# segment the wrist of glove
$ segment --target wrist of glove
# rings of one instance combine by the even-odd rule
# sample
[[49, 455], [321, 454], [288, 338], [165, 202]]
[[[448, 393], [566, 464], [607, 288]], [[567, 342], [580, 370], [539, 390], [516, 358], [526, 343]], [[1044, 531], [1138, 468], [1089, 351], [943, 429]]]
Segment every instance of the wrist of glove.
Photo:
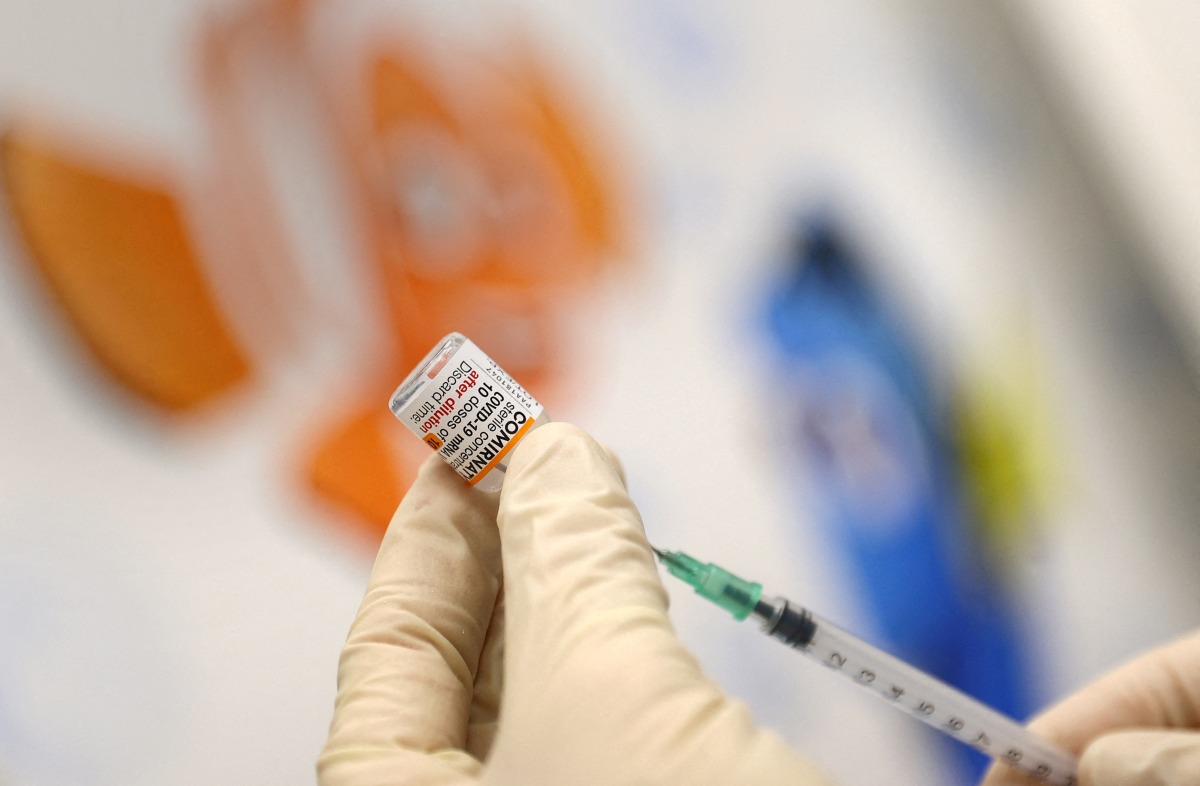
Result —
[[436, 457], [431, 457], [398, 510], [381, 547], [366, 594], [339, 663], [339, 689], [329, 739], [317, 765], [322, 786], [364, 786], [404, 783], [554, 784], [754, 783], [816, 786], [826, 781], [774, 734], [756, 726], [743, 706], [725, 696], [705, 675], [674, 634], [666, 613], [666, 598], [641, 523], [615, 462], [587, 435], [569, 424], [551, 423], [532, 432], [514, 449], [500, 497], [471, 490]]

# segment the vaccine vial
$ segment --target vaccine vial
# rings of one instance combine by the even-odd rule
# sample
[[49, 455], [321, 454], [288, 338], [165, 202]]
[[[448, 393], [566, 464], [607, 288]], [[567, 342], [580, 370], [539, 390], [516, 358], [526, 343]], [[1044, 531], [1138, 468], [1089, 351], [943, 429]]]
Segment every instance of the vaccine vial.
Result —
[[461, 334], [452, 333], [441, 340], [391, 396], [389, 407], [393, 414], [475, 488], [489, 492], [498, 491], [502, 485], [509, 452], [530, 430], [550, 420], [541, 404], [477, 346]]

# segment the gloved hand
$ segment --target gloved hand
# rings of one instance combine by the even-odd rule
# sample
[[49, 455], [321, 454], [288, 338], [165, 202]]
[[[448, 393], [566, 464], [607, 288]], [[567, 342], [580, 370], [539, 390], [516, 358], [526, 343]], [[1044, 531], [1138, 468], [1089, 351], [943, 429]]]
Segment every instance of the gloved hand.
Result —
[[[1077, 692], [1032, 722], [1030, 728], [1076, 755], [1082, 751], [1079, 778], [1081, 786], [1194, 786], [1200, 779], [1200, 631], [1142, 656]], [[1041, 783], [1000, 763], [991, 769], [981, 786], [1034, 786]]]
[[317, 766], [322, 786], [489, 784], [493, 786], [565, 786], [694, 783], [817, 786], [825, 780], [772, 733], [756, 727], [746, 709], [709, 681], [676, 637], [666, 615], [667, 602], [638, 515], [614, 462], [582, 430], [555, 422], [534, 430], [514, 450], [500, 498], [471, 490], [435, 456], [428, 460], [390, 524], [340, 662], [338, 695], [330, 736]]

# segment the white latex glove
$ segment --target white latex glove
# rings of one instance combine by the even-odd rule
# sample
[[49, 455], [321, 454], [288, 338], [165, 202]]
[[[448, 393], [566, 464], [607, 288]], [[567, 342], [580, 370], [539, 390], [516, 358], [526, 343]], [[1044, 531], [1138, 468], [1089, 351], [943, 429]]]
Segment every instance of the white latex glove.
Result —
[[[1079, 779], [1081, 786], [1195, 786], [1200, 780], [1200, 631], [1142, 656], [1077, 692], [1032, 722], [1029, 727], [1073, 753], [1081, 754]], [[989, 772], [982, 786], [1034, 786], [1041, 783], [998, 763]]]
[[340, 660], [338, 696], [330, 736], [317, 766], [321, 786], [382, 786], [480, 783], [496, 786], [570, 786], [630, 784], [731, 784], [817, 786], [827, 782], [774, 734], [756, 727], [745, 707], [725, 696], [702, 672], [675, 636], [666, 613], [667, 601], [639, 517], [613, 461], [589, 436], [569, 424], [553, 423], [536, 429], [515, 448], [500, 498], [471, 490], [436, 457], [431, 457], [398, 510], [383, 541], [365, 597]]

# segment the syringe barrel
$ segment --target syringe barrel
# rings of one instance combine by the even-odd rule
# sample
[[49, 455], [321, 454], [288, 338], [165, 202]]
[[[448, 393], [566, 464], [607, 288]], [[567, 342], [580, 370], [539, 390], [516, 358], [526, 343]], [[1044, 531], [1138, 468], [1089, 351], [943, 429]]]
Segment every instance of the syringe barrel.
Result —
[[1073, 757], [1033, 734], [1022, 725], [941, 681], [852, 635], [826, 620], [780, 598], [762, 601], [754, 614], [764, 620], [765, 631], [783, 639], [781, 627], [806, 628], [805, 636], [788, 635], [788, 643], [883, 699], [942, 732], [993, 757], [1038, 777], [1055, 786], [1075, 786], [1077, 762]]

